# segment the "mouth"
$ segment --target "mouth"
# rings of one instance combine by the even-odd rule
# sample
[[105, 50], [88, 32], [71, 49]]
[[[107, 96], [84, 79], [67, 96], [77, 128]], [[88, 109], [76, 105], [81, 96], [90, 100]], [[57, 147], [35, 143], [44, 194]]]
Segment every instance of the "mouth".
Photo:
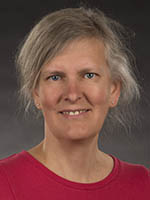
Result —
[[66, 117], [76, 117], [84, 115], [88, 112], [92, 110], [90, 109], [79, 109], [75, 110], [66, 110], [59, 112], [61, 114]]

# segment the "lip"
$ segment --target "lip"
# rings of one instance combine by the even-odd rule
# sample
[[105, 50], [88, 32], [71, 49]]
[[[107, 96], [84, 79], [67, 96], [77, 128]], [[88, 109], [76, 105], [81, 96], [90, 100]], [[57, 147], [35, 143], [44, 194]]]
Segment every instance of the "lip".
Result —
[[[67, 110], [59, 112], [61, 115], [62, 116], [65, 118], [70, 119], [74, 119], [86, 117], [89, 113], [90, 110], [91, 112], [91, 109], [77, 109], [75, 110]], [[85, 112], [80, 113], [77, 115], [73, 115], [63, 114], [62, 112], [76, 111], [78, 110], [88, 110]]]
[[59, 112], [59, 113], [68, 112], [82, 111], [83, 110], [90, 111], [92, 109], [82, 108], [78, 108], [76, 109], [67, 109], [60, 111]]

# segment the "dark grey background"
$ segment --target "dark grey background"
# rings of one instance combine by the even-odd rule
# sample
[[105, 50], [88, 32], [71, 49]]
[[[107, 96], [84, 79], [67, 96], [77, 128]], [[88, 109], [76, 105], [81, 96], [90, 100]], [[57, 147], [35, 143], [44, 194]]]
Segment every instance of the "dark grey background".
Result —
[[[15, 153], [22, 151], [23, 149], [27, 150], [40, 142], [43, 137], [43, 130], [42, 123], [31, 118], [27, 119], [23, 119], [23, 114], [18, 114], [18, 110], [19, 108], [17, 98], [17, 84], [15, 72], [14, 60], [17, 48], [20, 43], [36, 22], [38, 22], [41, 18], [43, 16], [50, 12], [60, 8], [79, 6], [79, 0], [56, 0], [52, 1], [36, 0], [25, 1], [19, 0], [4, 0], [6, 1], [1, 0], [0, 5], [0, 158], [3, 158]], [[114, 18], [122, 24], [135, 32], [135, 36], [131, 41], [132, 52], [136, 57], [137, 66], [141, 77], [140, 81], [143, 87], [140, 106], [140, 111], [141, 123], [136, 126], [138, 127], [133, 127], [131, 134], [127, 136], [121, 130], [119, 134], [109, 135], [102, 140], [101, 148], [106, 152], [114, 155], [121, 159], [129, 162], [142, 164], [150, 168], [150, 159], [149, 155], [150, 151], [150, 108], [149, 104], [150, 92], [150, 75], [149, 77], [150, 69], [150, 7], [148, 1], [129, 0], [123, 1], [119, 0], [102, 0], [96, 1], [92, 0], [90, 1], [83, 1], [89, 3], [89, 5], [97, 7], [103, 11], [110, 17]]]

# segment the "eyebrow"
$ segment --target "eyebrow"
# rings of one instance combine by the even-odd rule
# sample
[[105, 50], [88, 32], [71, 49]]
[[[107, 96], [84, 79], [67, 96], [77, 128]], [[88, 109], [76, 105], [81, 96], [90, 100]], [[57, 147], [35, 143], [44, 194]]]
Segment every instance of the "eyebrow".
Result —
[[[62, 71], [58, 70], [55, 70], [53, 71], [48, 70], [41, 73], [44, 75], [47, 74], [56, 74], [60, 75], [65, 76], [66, 73]], [[86, 68], [81, 70], [77, 73], [79, 74], [83, 74], [89, 71], [94, 71], [97, 69], [88, 68]]]

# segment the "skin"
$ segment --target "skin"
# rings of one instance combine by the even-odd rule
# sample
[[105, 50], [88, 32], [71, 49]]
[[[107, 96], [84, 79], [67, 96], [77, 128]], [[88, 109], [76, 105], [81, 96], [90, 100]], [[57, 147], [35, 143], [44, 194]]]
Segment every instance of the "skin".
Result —
[[[117, 104], [120, 93], [120, 82], [112, 81], [105, 55], [105, 49], [103, 43], [97, 39], [93, 38], [86, 38], [84, 39], [76, 40], [72, 42], [61, 52], [47, 64], [42, 67], [39, 83], [33, 93], [33, 97], [38, 109], [42, 111], [44, 119], [45, 133], [45, 138], [39, 145], [28, 151], [28, 152], [48, 168], [60, 176], [72, 181], [87, 183], [92, 183], [104, 179], [112, 171], [113, 165], [113, 161], [111, 157], [99, 150], [97, 144], [98, 136], [108, 112], [109, 108], [116, 106]], [[89, 109], [89, 111], [77, 116], [62, 115], [59, 111], [68, 110], [77, 110], [80, 109]]]

